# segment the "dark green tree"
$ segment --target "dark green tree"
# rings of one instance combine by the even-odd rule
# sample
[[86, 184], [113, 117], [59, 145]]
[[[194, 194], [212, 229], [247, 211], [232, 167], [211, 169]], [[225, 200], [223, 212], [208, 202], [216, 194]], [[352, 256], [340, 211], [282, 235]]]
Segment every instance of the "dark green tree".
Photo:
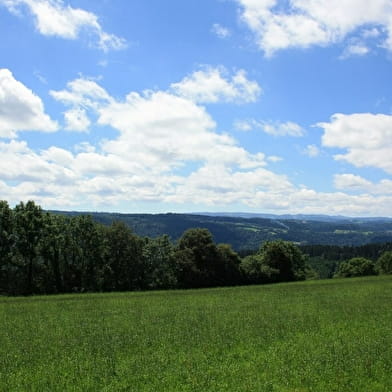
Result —
[[280, 272], [272, 275], [272, 281], [280, 282], [300, 280], [304, 280], [306, 277], [306, 257], [295, 244], [287, 241], [278, 240], [276, 241], [267, 241], [261, 246], [260, 251], [263, 260], [263, 264], [271, 269], [272, 273], [276, 270]]
[[264, 263], [263, 253], [258, 252], [258, 253], [244, 257], [241, 262], [240, 267], [245, 283], [256, 284], [260, 284], [273, 282], [278, 280], [279, 272], [278, 268], [273, 268]]
[[29, 201], [25, 204], [22, 202], [17, 205], [14, 210], [14, 219], [15, 225], [14, 230], [17, 254], [13, 255], [21, 270], [23, 270], [24, 280], [23, 294], [32, 294], [36, 292], [35, 279], [40, 276], [35, 276], [35, 271], [40, 267], [39, 250], [42, 238], [44, 225], [44, 214], [40, 206], [37, 206], [33, 201]]
[[240, 263], [240, 259], [237, 253], [233, 251], [230, 245], [224, 244], [215, 245], [211, 234], [208, 229], [200, 228], [194, 228], [184, 232], [178, 243], [175, 253], [178, 283], [182, 287], [201, 287], [222, 286], [238, 284], [242, 281], [239, 267]]
[[67, 259], [68, 270], [71, 274], [69, 282], [71, 282], [73, 291], [101, 291], [103, 286], [104, 262], [104, 254], [103, 250], [104, 244], [104, 227], [94, 221], [90, 215], [81, 215], [72, 218], [67, 237], [67, 248], [69, 248], [68, 261]]
[[143, 268], [145, 272], [145, 276], [147, 287], [150, 289], [160, 289], [175, 288], [177, 285], [176, 269], [174, 254], [174, 248], [167, 235], [162, 236], [154, 239], [146, 238], [143, 250]]
[[9, 289], [9, 283], [11, 283], [10, 276], [12, 268], [11, 262], [12, 258], [13, 247], [15, 243], [13, 233], [14, 222], [13, 219], [13, 212], [6, 201], [0, 201], [0, 293], [8, 293]]
[[45, 270], [46, 274], [45, 279], [45, 291], [52, 293], [60, 293], [64, 292], [64, 280], [66, 265], [67, 254], [69, 251], [67, 239], [69, 228], [69, 223], [70, 219], [64, 216], [47, 213], [44, 219], [43, 237], [41, 243], [40, 252], [46, 266]]
[[377, 263], [377, 267], [380, 273], [383, 274], [392, 274], [392, 251], [386, 251], [378, 258]]
[[338, 278], [343, 277], [358, 277], [362, 276], [375, 275], [377, 274], [376, 267], [374, 262], [368, 259], [361, 257], [354, 257], [347, 261], [341, 263], [338, 268], [337, 272], [335, 273], [334, 277]]
[[240, 284], [242, 281], [241, 277], [240, 266], [241, 260], [238, 254], [232, 249], [231, 245], [227, 244], [218, 244], [217, 247], [218, 259], [216, 273], [219, 286], [226, 286]]
[[142, 255], [143, 247], [143, 242], [141, 238], [133, 234], [130, 228], [122, 222], [113, 222], [105, 231], [105, 239], [104, 243], [105, 249], [104, 274], [104, 286], [105, 290], [123, 291], [141, 289], [143, 285]]
[[217, 275], [217, 269], [219, 261], [217, 248], [214, 242], [211, 234], [207, 229], [199, 228], [195, 228], [185, 231], [179, 241], [175, 255], [177, 267], [177, 277], [179, 282], [182, 287], [207, 287], [219, 284], [219, 279]]

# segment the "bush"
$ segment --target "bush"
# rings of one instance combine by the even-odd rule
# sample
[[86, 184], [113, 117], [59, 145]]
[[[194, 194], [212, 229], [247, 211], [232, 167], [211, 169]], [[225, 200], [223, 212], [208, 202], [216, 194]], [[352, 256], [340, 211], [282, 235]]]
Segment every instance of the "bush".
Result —
[[336, 273], [333, 277], [356, 277], [373, 275], [377, 275], [376, 267], [374, 262], [368, 259], [361, 257], [356, 257], [344, 262], [340, 264]]
[[251, 255], [244, 258], [241, 264], [241, 268], [248, 282], [252, 283], [283, 282], [287, 281], [304, 280], [307, 273], [306, 258], [295, 244], [287, 241], [278, 240], [276, 241], [268, 241], [263, 244], [255, 255]]
[[377, 263], [377, 268], [380, 274], [392, 274], [392, 251], [386, 251], [378, 258]]

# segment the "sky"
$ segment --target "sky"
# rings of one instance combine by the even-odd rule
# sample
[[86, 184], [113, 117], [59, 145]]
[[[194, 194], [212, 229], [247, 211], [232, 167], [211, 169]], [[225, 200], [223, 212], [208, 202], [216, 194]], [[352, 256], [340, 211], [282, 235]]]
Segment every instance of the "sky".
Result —
[[22, 201], [33, 200], [45, 209], [142, 213], [179, 212], [232, 212], [321, 214], [355, 216], [392, 216], [392, 0], [109, 0], [0, 0], [0, 198], [14, 205]]

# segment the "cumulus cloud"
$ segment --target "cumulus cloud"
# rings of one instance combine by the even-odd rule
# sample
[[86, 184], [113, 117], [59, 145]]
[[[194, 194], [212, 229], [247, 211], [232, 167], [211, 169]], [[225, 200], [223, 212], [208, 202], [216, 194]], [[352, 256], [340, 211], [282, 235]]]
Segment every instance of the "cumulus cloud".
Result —
[[64, 117], [65, 119], [66, 125], [65, 129], [67, 130], [81, 132], [87, 131], [89, 127], [91, 124], [91, 122], [88, 117], [85, 110], [81, 108], [74, 108], [64, 113]]
[[[117, 135], [109, 140], [102, 140], [95, 146], [85, 142], [75, 146], [74, 153], [57, 145], [37, 152], [31, 149], [26, 142], [14, 140], [0, 143], [0, 189], [2, 196], [11, 202], [33, 199], [47, 208], [103, 208], [118, 209], [125, 203], [144, 201], [159, 202], [162, 206], [185, 203], [189, 206], [223, 207], [238, 206], [272, 212], [291, 212], [360, 215], [392, 215], [390, 208], [392, 204], [391, 181], [383, 180], [376, 184], [348, 176], [335, 177], [335, 184], [339, 192], [326, 193], [294, 185], [286, 175], [276, 173], [268, 167], [268, 163], [279, 161], [279, 157], [265, 155], [261, 152], [250, 152], [238, 144], [232, 136], [218, 132], [217, 125], [206, 108], [192, 98], [181, 95], [170, 88], [166, 91], [131, 92], [123, 99], [114, 98], [95, 81], [81, 78], [68, 83], [64, 90], [51, 92], [52, 96], [78, 114], [81, 121], [80, 130], [84, 129], [83, 120], [84, 112], [91, 114], [88, 120], [117, 130]], [[298, 128], [294, 127], [279, 127], [275, 124], [274, 133], [278, 129], [284, 129], [286, 134]], [[336, 144], [331, 138], [326, 137], [325, 143]], [[321, 125], [327, 129], [334, 121]], [[377, 191], [362, 191], [375, 186]], [[349, 143], [340, 141], [344, 149]]]
[[83, 132], [87, 131], [91, 125], [91, 121], [88, 114], [96, 111], [101, 107], [107, 104], [113, 100], [106, 91], [94, 81], [86, 78], [79, 78], [67, 83], [67, 89], [57, 91], [51, 90], [50, 95], [56, 100], [71, 108], [64, 113], [65, 129], [70, 131]]
[[109, 103], [112, 99], [108, 93], [95, 81], [87, 78], [79, 78], [67, 83], [67, 88], [63, 90], [57, 91], [51, 90], [50, 93], [54, 99], [63, 103], [66, 105], [74, 106], [78, 106], [95, 109], [103, 104]]
[[[5, 159], [0, 171], [8, 174], [0, 178], [8, 193], [51, 203], [58, 194], [68, 194], [68, 199], [60, 198], [66, 205], [79, 204], [84, 200], [97, 205], [104, 203], [117, 203], [123, 200], [147, 200], [163, 202], [193, 202], [197, 193], [203, 202], [209, 204], [218, 202], [226, 188], [227, 204], [232, 200], [239, 200], [245, 191], [250, 200], [251, 192], [256, 188], [265, 191], [275, 188], [280, 189], [289, 184], [285, 176], [277, 176], [266, 168], [266, 156], [262, 153], [250, 153], [238, 145], [235, 139], [226, 134], [217, 132], [215, 122], [205, 108], [190, 98], [173, 92], [171, 88], [167, 91], [130, 92], [124, 100], [113, 99], [96, 81], [77, 79], [67, 84], [67, 89], [51, 92], [52, 97], [70, 107], [78, 119], [72, 128], [77, 128], [81, 120], [80, 129], [84, 129], [84, 111], [94, 112], [98, 124], [112, 127], [118, 131], [118, 137], [102, 141], [97, 148], [83, 143], [75, 149], [75, 154], [55, 146], [37, 153], [33, 151], [23, 142], [3, 144], [1, 152]], [[188, 167], [193, 168], [180, 174], [182, 169]], [[23, 165], [18, 165], [17, 161], [23, 161]], [[241, 190], [242, 186], [249, 189]]]
[[336, 189], [343, 190], [362, 190], [369, 189], [373, 184], [369, 181], [365, 179], [360, 176], [352, 174], [336, 174], [334, 177], [334, 185]]
[[135, 93], [129, 94], [124, 102], [115, 102], [100, 110], [99, 124], [108, 125], [120, 131], [120, 135], [117, 139], [105, 142], [102, 146], [105, 152], [131, 156], [133, 160], [141, 162], [152, 168], [161, 170], [182, 165], [184, 161], [206, 161], [240, 165], [242, 167], [252, 167], [264, 164], [264, 154], [253, 155], [237, 145], [233, 138], [225, 134], [219, 134], [215, 132], [216, 124], [205, 109], [191, 100], [161, 91], [147, 92], [142, 95]]
[[392, 195], [392, 180], [386, 179], [381, 180], [377, 183], [370, 181], [358, 175], [350, 174], [336, 174], [334, 177], [334, 184], [335, 188], [341, 190], [359, 192], [373, 194]]
[[374, 167], [382, 169], [388, 173], [392, 173], [392, 116], [383, 114], [359, 113], [347, 115], [343, 114], [334, 114], [329, 122], [318, 123], [317, 126], [323, 128], [322, 144], [326, 147], [333, 147], [347, 150], [345, 154], [335, 154], [335, 160], [344, 160], [358, 167]]
[[295, 47], [306, 48], [313, 46], [325, 46], [340, 42], [353, 34], [361, 34], [360, 29], [364, 28], [374, 34], [362, 34], [362, 38], [376, 38], [375, 31], [385, 30], [378, 43], [392, 51], [392, 4], [390, 0], [376, 0], [372, 1], [362, 0], [289, 0], [285, 9], [279, 0], [237, 0], [241, 8], [241, 18], [253, 32], [258, 46], [268, 56], [273, 55], [276, 51]]
[[112, 49], [117, 50], [126, 48], [126, 41], [122, 38], [104, 31], [98, 20], [98, 17], [93, 13], [79, 8], [75, 8], [64, 4], [63, 0], [0, 0], [0, 4], [6, 6], [10, 12], [21, 14], [24, 6], [26, 7], [34, 17], [37, 30], [43, 35], [50, 36], [57, 36], [66, 39], [78, 39], [83, 31], [96, 37], [94, 45], [100, 49], [107, 51]]
[[57, 123], [50, 118], [45, 112], [42, 100], [27, 87], [22, 83], [15, 79], [12, 73], [7, 69], [0, 69], [0, 137], [7, 138], [12, 138], [16, 137], [18, 131], [32, 131], [53, 132], [58, 129]]
[[19, 182], [40, 183], [54, 183], [63, 184], [67, 182], [72, 181], [75, 177], [72, 171], [62, 165], [62, 162], [52, 160], [49, 155], [45, 156], [37, 153], [31, 150], [24, 141], [18, 141], [12, 140], [10, 143], [0, 142], [0, 152], [1, 156], [0, 165], [1, 180], [6, 180]]
[[[3, 198], [15, 203], [21, 200], [33, 199], [47, 208], [86, 208], [108, 206], [112, 209], [124, 202], [149, 201], [179, 205], [183, 203], [211, 208], [238, 205], [265, 211], [278, 212], [340, 214], [359, 216], [392, 215], [390, 208], [392, 200], [392, 180], [383, 180], [376, 184], [352, 175], [335, 176], [335, 185], [344, 191], [327, 193], [296, 186], [285, 176], [259, 166], [251, 169], [240, 169], [228, 166], [224, 163], [206, 161], [188, 174], [177, 175], [172, 171], [153, 171], [143, 162], [133, 162], [129, 155], [111, 154], [103, 152], [81, 152], [74, 154], [58, 147], [52, 147], [37, 153], [30, 149], [25, 142], [12, 140], [8, 143], [0, 142], [0, 153], [3, 158], [0, 162], [0, 190]], [[366, 190], [360, 194], [351, 194], [354, 188], [360, 191]], [[376, 187], [377, 191], [367, 192], [369, 187]]]
[[245, 70], [240, 70], [230, 76], [225, 68], [221, 67], [214, 68], [212, 67], [206, 67], [205, 69], [197, 71], [186, 77], [181, 81], [171, 85], [171, 89], [175, 94], [198, 103], [232, 102], [241, 103], [255, 102], [263, 91], [256, 81], [248, 80]]

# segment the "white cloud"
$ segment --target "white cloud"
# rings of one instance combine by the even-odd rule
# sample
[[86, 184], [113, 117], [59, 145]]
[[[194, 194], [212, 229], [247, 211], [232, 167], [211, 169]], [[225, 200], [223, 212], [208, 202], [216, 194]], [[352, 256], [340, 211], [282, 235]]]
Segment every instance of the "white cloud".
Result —
[[63, 103], [63, 104], [72, 107], [64, 113], [65, 129], [70, 131], [83, 132], [88, 131], [91, 124], [91, 120], [88, 116], [88, 112], [96, 112], [101, 107], [106, 105], [112, 101], [112, 99], [106, 91], [94, 81], [86, 78], [79, 78], [67, 83], [67, 89], [56, 91], [50, 91], [50, 95], [56, 100]]
[[237, 130], [244, 131], [249, 131], [255, 129], [259, 129], [268, 134], [279, 137], [280, 136], [284, 136], [301, 137], [305, 135], [305, 130], [299, 125], [293, 122], [289, 121], [285, 122], [271, 121], [260, 121], [253, 119], [249, 119], [247, 120], [240, 120], [235, 122], [234, 126]]
[[0, 137], [11, 138], [16, 137], [18, 131], [28, 131], [32, 130], [46, 132], [55, 132], [58, 128], [57, 123], [51, 119], [44, 111], [44, 106], [42, 100], [23, 84], [15, 79], [11, 72], [7, 69], [0, 69]]
[[194, 102], [201, 103], [232, 102], [240, 103], [255, 102], [262, 92], [261, 88], [256, 81], [251, 81], [247, 79], [246, 73], [243, 69], [238, 71], [229, 78], [228, 73], [223, 67], [214, 68], [210, 67], [206, 68], [195, 72], [181, 81], [171, 85], [171, 90], [176, 94], [182, 97], [193, 100]]
[[0, 180], [5, 180], [21, 182], [42, 183], [42, 184], [51, 183], [56, 183], [63, 184], [73, 180], [75, 177], [72, 172], [57, 161], [55, 163], [50, 156], [50, 152], [45, 157], [45, 152], [41, 155], [34, 152], [27, 146], [26, 142], [14, 140], [8, 143], [0, 142], [0, 151], [2, 159], [0, 161], [0, 170], [1, 176]]
[[213, 25], [211, 31], [220, 38], [225, 39], [223, 38], [228, 38], [231, 34], [230, 30], [227, 28], [217, 23], [216, 23], [214, 24]]
[[364, 26], [374, 33], [370, 36], [365, 34], [363, 38], [376, 38], [375, 31], [381, 29], [385, 31], [387, 36], [381, 43], [390, 50], [392, 50], [392, 2], [388, 0], [374, 0], [370, 2], [366, 0], [289, 0], [285, 8], [281, 7], [283, 3], [277, 0], [237, 0], [241, 7], [241, 18], [254, 33], [258, 46], [269, 56], [273, 55], [276, 51], [293, 47], [306, 48], [313, 46], [327, 46], [343, 40]]
[[135, 93], [130, 93], [124, 102], [115, 102], [100, 110], [99, 124], [109, 125], [121, 132], [118, 139], [105, 142], [103, 148], [105, 152], [130, 156], [134, 160], [144, 163], [155, 170], [167, 170], [172, 167], [177, 167], [188, 161], [205, 161], [239, 165], [243, 167], [252, 167], [264, 164], [264, 155], [250, 154], [242, 148], [237, 146], [233, 138], [224, 134], [215, 133], [215, 123], [203, 107], [199, 106], [191, 100], [161, 91], [147, 92], [142, 95]]
[[362, 32], [362, 37], [366, 39], [371, 38], [376, 38], [380, 36], [381, 34], [380, 30], [378, 28], [374, 27], [369, 29], [364, 29]]
[[267, 160], [274, 163], [279, 162], [283, 160], [283, 158], [278, 156], [269, 156], [268, 155]]
[[258, 194], [263, 194], [276, 195], [281, 193], [290, 191], [292, 185], [284, 175], [278, 175], [264, 168], [260, 168], [250, 171], [233, 171], [222, 165], [214, 165], [207, 164], [192, 173], [177, 188], [175, 194], [167, 196], [165, 201], [180, 203], [187, 203], [215, 205], [231, 204], [239, 202], [249, 206], [253, 205], [256, 199]]
[[112, 101], [110, 96], [102, 87], [98, 85], [96, 81], [86, 78], [79, 78], [67, 83], [67, 89], [56, 91], [52, 90], [50, 93], [54, 99], [61, 102], [65, 105], [96, 109], [97, 108]]
[[286, 122], [282, 123], [278, 122], [272, 123], [262, 122], [258, 124], [262, 130], [266, 133], [275, 136], [289, 136], [300, 137], [304, 135], [304, 129], [296, 123], [292, 122]]
[[345, 48], [340, 58], [344, 59], [355, 56], [363, 56], [369, 53], [369, 49], [365, 44], [361, 43], [354, 43], [356, 44], [351, 44]]
[[310, 189], [304, 188], [288, 195], [288, 207], [294, 212], [309, 214], [322, 214], [337, 215], [360, 216], [392, 216], [391, 210], [389, 205], [392, 201], [391, 195], [378, 195], [368, 194], [352, 195], [341, 192], [332, 192], [328, 193], [320, 192]]
[[74, 8], [64, 4], [63, 0], [0, 0], [0, 4], [4, 5], [12, 12], [16, 12], [20, 14], [23, 6], [27, 7], [34, 17], [37, 30], [42, 34], [48, 36], [57, 36], [66, 39], [78, 39], [82, 31], [95, 35], [97, 37], [95, 45], [102, 50], [107, 51], [112, 49], [117, 50], [126, 48], [126, 42], [124, 39], [108, 33], [103, 30], [95, 14], [79, 8]]
[[250, 123], [253, 121], [245, 120], [237, 120], [233, 125], [236, 130], [246, 132], [250, 131], [253, 129], [253, 125]]
[[[8, 143], [0, 143], [0, 189], [2, 196], [11, 202], [33, 199], [47, 208], [120, 209], [124, 203], [147, 201], [168, 205], [206, 206], [211, 208], [236, 206], [272, 212], [317, 213], [361, 215], [392, 215], [392, 180], [383, 180], [376, 184], [348, 176], [335, 177], [335, 185], [343, 191], [324, 193], [294, 185], [287, 176], [273, 172], [268, 166], [267, 162], [276, 162], [281, 158], [273, 156], [265, 156], [262, 152], [251, 153], [239, 145], [233, 137], [218, 132], [216, 123], [204, 107], [189, 98], [174, 94], [172, 89], [161, 91], [130, 92], [123, 101], [111, 97], [97, 82], [78, 78], [61, 91], [51, 92], [52, 96], [73, 110], [84, 110], [95, 116], [98, 124], [109, 126], [118, 131], [118, 135], [109, 140], [102, 140], [95, 146], [85, 142], [75, 146], [74, 153], [56, 145], [38, 152], [34, 151], [24, 142], [12, 140]], [[296, 127], [282, 128], [286, 131]]]
[[44, 160], [61, 165], [65, 167], [69, 167], [72, 163], [74, 159], [74, 157], [72, 153], [67, 150], [53, 146], [48, 149], [43, 151], [42, 150], [41, 156]]
[[[82, 208], [86, 209], [106, 207], [115, 210], [122, 202], [145, 201], [203, 206], [212, 208], [239, 205], [253, 209], [274, 212], [341, 214], [361, 216], [392, 216], [392, 180], [383, 180], [376, 184], [353, 175], [345, 175], [335, 176], [335, 186], [350, 193], [338, 192], [325, 193], [294, 186], [285, 175], [276, 174], [264, 167], [257, 167], [243, 170], [228, 166], [224, 163], [204, 161], [200, 167], [185, 175], [175, 175], [173, 171], [168, 172], [151, 170], [144, 162], [133, 161], [129, 155], [83, 152], [75, 155], [66, 150], [56, 147], [52, 147], [39, 153], [32, 151], [25, 142], [13, 141], [7, 143], [0, 143], [0, 153], [3, 158], [0, 162], [0, 190], [3, 197], [13, 203], [23, 200], [33, 199], [46, 208]], [[350, 194], [353, 190], [366, 192], [361, 194]]]
[[334, 184], [335, 188], [342, 190], [361, 190], [368, 189], [372, 186], [371, 182], [357, 175], [349, 174], [338, 174], [334, 176]]
[[336, 189], [347, 191], [364, 192], [370, 194], [392, 195], [392, 180], [386, 179], [381, 180], [377, 183], [372, 182], [360, 176], [352, 174], [336, 174], [334, 177], [334, 185]]
[[322, 139], [322, 144], [327, 147], [334, 147], [348, 150], [345, 154], [336, 154], [335, 159], [340, 160], [344, 160], [358, 167], [376, 167], [382, 169], [388, 173], [392, 173], [392, 116], [383, 114], [359, 113], [350, 115], [340, 114], [334, 114], [329, 122], [318, 123], [317, 125], [325, 130]]
[[318, 147], [317, 146], [312, 144], [313, 145], [307, 145], [305, 151], [304, 149], [304, 154], [312, 158], [316, 157], [320, 155], [320, 151]]
[[91, 124], [91, 122], [87, 116], [86, 112], [84, 109], [80, 108], [75, 108], [65, 112], [64, 115], [66, 126], [65, 128], [66, 130], [82, 132], [87, 131], [89, 127]]

